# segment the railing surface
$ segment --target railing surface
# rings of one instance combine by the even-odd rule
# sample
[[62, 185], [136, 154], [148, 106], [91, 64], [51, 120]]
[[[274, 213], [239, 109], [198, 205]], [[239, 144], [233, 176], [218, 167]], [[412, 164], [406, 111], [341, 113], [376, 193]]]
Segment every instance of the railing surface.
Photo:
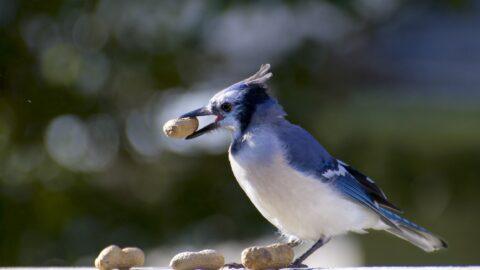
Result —
[[[406, 267], [399, 266], [395, 266], [391, 267], [387, 266], [376, 266], [374, 267], [360, 267], [338, 268], [330, 268], [336, 270], [480, 270], [480, 266], [404, 266]], [[96, 268], [92, 267], [0, 267], [0, 270], [96, 270]], [[171, 268], [167, 267], [135, 267], [130, 270], [171, 270]], [[307, 268], [314, 270], [328, 270], [325, 268]]]

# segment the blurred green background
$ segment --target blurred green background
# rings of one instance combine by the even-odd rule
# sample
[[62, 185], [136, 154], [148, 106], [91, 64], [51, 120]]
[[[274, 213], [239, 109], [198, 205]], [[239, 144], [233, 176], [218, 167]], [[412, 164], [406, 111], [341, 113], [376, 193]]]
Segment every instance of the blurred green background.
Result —
[[189, 142], [166, 139], [161, 131], [164, 121], [207, 102], [211, 94], [255, 72], [262, 63], [272, 63], [274, 76], [270, 84], [272, 92], [286, 108], [290, 120], [310, 130], [330, 152], [369, 175], [385, 190], [391, 200], [405, 210], [406, 216], [444, 237], [449, 243], [450, 249], [431, 255], [382, 232], [350, 237], [361, 247], [361, 263], [370, 265], [479, 264], [480, 258], [478, 249], [480, 221], [480, 9], [479, 1], [403, 1], [399, 0], [317, 1], [122, 1], [0, 0], [0, 265], [90, 265], [99, 250], [109, 244], [140, 246], [148, 251], [161, 247], [184, 245], [206, 248], [215, 243], [242, 241], [246, 243], [263, 236], [276, 237], [274, 228], [262, 218], [236, 183], [227, 162], [228, 133], [219, 133]]

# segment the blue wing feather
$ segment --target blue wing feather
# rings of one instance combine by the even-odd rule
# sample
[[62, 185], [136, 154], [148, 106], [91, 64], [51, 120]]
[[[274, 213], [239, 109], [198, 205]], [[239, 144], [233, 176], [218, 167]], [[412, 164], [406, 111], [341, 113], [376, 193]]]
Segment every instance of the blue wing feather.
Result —
[[331, 181], [332, 186], [336, 188], [335, 189], [348, 198], [359, 203], [368, 208], [376, 213], [381, 217], [383, 221], [392, 227], [396, 228], [397, 226], [376, 202], [371, 198], [354, 177], [347, 172], [345, 175], [339, 175], [335, 176]]
[[358, 182], [361, 186], [364, 191], [377, 203], [382, 206], [394, 212], [399, 213], [403, 213], [400, 209], [388, 200], [384, 192], [377, 186], [373, 180], [341, 161], [337, 160], [339, 164], [337, 166], [343, 166]]

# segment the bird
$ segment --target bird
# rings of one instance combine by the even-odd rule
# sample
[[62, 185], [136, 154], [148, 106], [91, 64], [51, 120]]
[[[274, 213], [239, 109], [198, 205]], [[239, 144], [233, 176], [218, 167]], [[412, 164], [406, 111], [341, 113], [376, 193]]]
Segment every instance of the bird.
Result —
[[304, 260], [325, 244], [333, 237], [351, 232], [364, 233], [368, 230], [384, 230], [411, 243], [427, 252], [431, 252], [447, 248], [447, 243], [435, 234], [401, 216], [403, 212], [387, 199], [386, 195], [373, 180], [346, 163], [333, 157], [307, 130], [286, 120], [286, 113], [275, 97], [269, 93], [267, 82], [272, 76], [269, 64], [263, 64], [255, 74], [216, 93], [205, 106], [182, 115], [181, 117], [215, 116], [215, 120], [186, 137], [187, 141], [219, 129], [227, 129], [231, 134], [232, 139], [228, 151], [228, 156], [232, 171], [238, 183], [259, 212], [284, 235], [293, 247], [307, 241], [314, 243], [308, 250], [293, 261], [291, 267], [305, 267]]

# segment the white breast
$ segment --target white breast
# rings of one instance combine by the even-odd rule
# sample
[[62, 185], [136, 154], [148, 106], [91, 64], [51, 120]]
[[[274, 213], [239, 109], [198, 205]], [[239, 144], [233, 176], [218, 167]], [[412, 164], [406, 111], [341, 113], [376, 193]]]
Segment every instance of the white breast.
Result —
[[320, 181], [297, 171], [288, 165], [284, 158], [283, 149], [278, 140], [267, 130], [257, 130], [254, 135], [250, 134], [239, 152], [234, 155], [230, 153], [229, 157], [233, 172], [240, 185], [250, 199], [263, 216], [279, 229], [282, 233], [295, 236], [305, 240], [317, 240], [322, 236], [332, 236], [351, 231], [361, 232], [365, 229], [378, 225], [379, 221], [378, 217], [363, 207], [349, 201], [333, 190], [329, 184]]

